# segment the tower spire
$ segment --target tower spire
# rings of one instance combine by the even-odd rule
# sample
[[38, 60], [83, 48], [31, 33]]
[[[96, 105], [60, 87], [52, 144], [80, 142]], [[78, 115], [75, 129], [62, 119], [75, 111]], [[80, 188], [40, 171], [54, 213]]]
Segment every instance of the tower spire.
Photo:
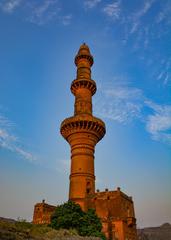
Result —
[[96, 143], [101, 140], [105, 134], [105, 125], [103, 121], [97, 118], [92, 115], [92, 97], [96, 91], [96, 83], [91, 78], [91, 67], [93, 64], [93, 57], [90, 52], [89, 48], [84, 42], [80, 47], [77, 54], [75, 58], [75, 63], [77, 67], [77, 71], [76, 78], [71, 84], [71, 92], [75, 95], [74, 116], [66, 119], [62, 122], [60, 130], [63, 137], [67, 140], [71, 147], [71, 167], [70, 180], [69, 199], [78, 203], [79, 203], [83, 210], [87, 210], [87, 205], [86, 200], [89, 195], [95, 193], [95, 184], [94, 161], [94, 151]]

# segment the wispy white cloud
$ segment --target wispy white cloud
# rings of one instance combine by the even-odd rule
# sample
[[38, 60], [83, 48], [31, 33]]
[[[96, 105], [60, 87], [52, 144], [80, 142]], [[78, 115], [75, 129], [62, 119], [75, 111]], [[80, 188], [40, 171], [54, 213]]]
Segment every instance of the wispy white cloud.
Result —
[[[154, 56], [156, 55], [156, 50], [155, 48], [156, 44], [153, 44], [156, 39], [161, 40], [165, 36], [170, 34], [171, 18], [171, 3], [169, 0], [163, 1], [159, 4], [158, 0], [146, 0], [139, 3], [136, 8], [129, 10], [124, 9], [124, 4], [122, 4], [122, 8], [121, 17], [122, 21], [121, 22], [124, 32], [124, 39], [123, 44], [126, 45], [127, 43], [132, 44], [132, 51], [137, 52], [142, 49], [147, 51], [140, 54], [150, 53]], [[165, 73], [165, 79], [163, 83], [167, 84], [169, 80], [169, 74]], [[158, 55], [155, 64], [154, 63], [156, 69], [156, 64], [159, 59]], [[160, 74], [158, 73], [157, 77]], [[148, 22], [147, 20], [148, 17]]]
[[29, 152], [24, 150], [23, 148], [15, 146], [15, 149], [14, 149], [17, 154], [18, 154], [27, 160], [31, 161], [35, 161], [36, 159], [36, 158], [33, 154]]
[[100, 96], [96, 99], [95, 104], [95, 110], [96, 114], [100, 115], [100, 116], [114, 120], [121, 123], [127, 123], [128, 121], [132, 121], [133, 119], [141, 117], [142, 100], [143, 96], [142, 91], [139, 89], [130, 87], [126, 85], [114, 84], [115, 85], [110, 85], [106, 87], [103, 86], [100, 90], [99, 88]]
[[163, 76], [165, 73], [165, 71], [163, 69], [160, 73], [159, 71], [159, 76], [158, 74], [157, 78], [159, 81]]
[[[147, 68], [147, 71], [149, 71], [149, 75], [154, 79], [154, 81], [158, 80], [157, 86], [161, 86], [165, 87], [170, 85], [171, 81], [171, 70], [170, 72], [171, 64], [171, 60], [169, 55], [164, 51], [160, 51], [156, 50], [156, 42], [157, 40], [160, 47], [161, 42], [165, 40], [168, 33], [168, 39], [171, 33], [170, 29], [171, 23], [171, 2], [167, 0], [161, 2], [159, 5], [156, 0], [144, 0], [141, 8], [139, 7], [135, 9], [133, 13], [128, 16], [126, 15], [124, 16], [123, 29], [125, 29], [125, 36], [123, 44], [125, 45], [128, 43], [132, 45], [132, 51], [133, 51], [140, 55], [139, 59], [145, 59], [144, 64]], [[149, 17], [148, 22], [146, 14]], [[161, 64], [161, 58], [163, 62]]]
[[38, 25], [43, 25], [50, 21], [56, 17], [58, 12], [60, 11], [60, 9], [57, 5], [58, 0], [44, 0], [46, 1], [42, 1], [41, 4], [34, 4], [30, 5], [32, 9], [32, 11], [31, 15], [27, 18], [28, 20], [29, 21]]
[[115, 20], [119, 19], [121, 11], [121, 1], [119, 0], [115, 1], [113, 3], [105, 5], [104, 9], [103, 7], [103, 12], [108, 16], [112, 18], [114, 20]]
[[146, 2], [145, 0], [143, 7], [135, 12], [131, 17], [132, 25], [132, 26], [130, 30], [130, 34], [134, 34], [133, 33], [137, 32], [137, 29], [138, 31], [140, 24], [141, 26], [140, 20], [150, 9], [152, 6], [154, 2], [154, 0], [147, 0]]
[[40, 3], [42, 4], [33, 4], [31, 5], [32, 11], [31, 15], [26, 19], [29, 21], [37, 25], [44, 25], [48, 23], [53, 20], [59, 22], [65, 26], [69, 25], [71, 22], [72, 18], [72, 14], [63, 15], [61, 10], [62, 10], [58, 3], [60, 2], [57, 0], [45, 0]]
[[132, 24], [132, 26], [130, 30], [130, 34], [132, 34], [137, 31], [137, 30], [139, 26], [139, 21], [135, 21], [135, 19]]
[[166, 18], [168, 9], [164, 8], [164, 9], [160, 11], [156, 17], [156, 22], [159, 23], [161, 22]]
[[0, 117], [0, 148], [6, 149], [15, 153], [21, 157], [27, 160], [33, 162], [31, 161], [36, 161], [36, 157], [31, 152], [27, 151], [23, 148], [21, 143], [18, 137], [14, 134], [13, 133], [12, 129], [14, 128], [15, 124], [1, 114]]
[[61, 7], [59, 7], [58, 0], [44, 0], [41, 4], [37, 5], [32, 5], [32, 14], [29, 16], [28, 21], [38, 25], [43, 25], [53, 20], [55, 20], [58, 22], [59, 22], [65, 26], [69, 25], [71, 22], [72, 18], [72, 14], [63, 15], [61, 9]]
[[58, 0], [50, 0], [34, 1], [14, 0], [3, 0], [0, 4], [0, 9], [7, 13], [14, 13], [17, 8], [24, 9], [25, 13], [25, 20], [29, 22], [33, 23], [39, 26], [45, 25], [46, 24], [52, 21], [52, 20], [62, 24], [65, 26], [70, 24], [72, 19], [72, 14], [63, 14]]
[[46, 0], [48, 1], [44, 1], [44, 3], [37, 7], [34, 12], [37, 17], [42, 17], [43, 14], [47, 11], [50, 6], [54, 5], [57, 1], [55, 0]]
[[171, 133], [168, 131], [171, 130], [171, 105], [163, 105], [157, 104], [150, 100], [145, 97], [142, 90], [134, 87], [132, 87], [126, 84], [120, 84], [116, 83], [108, 86], [102, 86], [99, 90], [100, 94], [97, 98], [96, 96], [94, 110], [95, 108], [95, 114], [103, 118], [106, 118], [122, 124], [127, 124], [134, 120], [138, 120], [142, 122], [145, 127], [145, 129], [150, 135], [153, 140], [165, 142], [171, 144]]
[[[0, 113], [0, 126], [3, 127], [7, 127], [8, 128], [13, 127], [16, 125], [13, 123], [8, 119], [2, 115]], [[3, 110], [3, 107], [2, 108]]]
[[164, 22], [169, 25], [171, 24], [171, 3], [170, 1], [166, 1], [166, 5], [165, 3], [163, 6], [156, 16], [156, 23], [158, 24]]
[[171, 106], [169, 105], [159, 105], [154, 103], [150, 101], [146, 101], [147, 106], [151, 108], [153, 111], [153, 113], [148, 116], [147, 119], [146, 125], [146, 129], [151, 135], [154, 140], [160, 140], [164, 142], [169, 142], [167, 143], [171, 144], [171, 131], [169, 132], [171, 129]]
[[70, 13], [69, 15], [65, 15], [60, 17], [61, 21], [64, 26], [66, 26], [70, 24], [72, 19], [72, 15]]
[[84, 7], [88, 9], [89, 9], [93, 8], [97, 6], [97, 4], [101, 2], [101, 0], [85, 0], [84, 3]]
[[149, 11], [152, 6], [152, 5], [154, 2], [154, 0], [146, 0], [144, 3], [143, 7], [138, 11], [136, 12], [135, 17], [138, 19], [142, 17]]
[[5, 12], [10, 13], [12, 13], [16, 8], [17, 10], [17, 6], [18, 8], [22, 2], [22, 0], [5, 0], [7, 1], [2, 1], [0, 4], [1, 9]]
[[134, 29], [134, 33], [136, 30], [136, 36], [134, 37], [134, 41], [133, 50], [143, 49], [141, 48], [145, 49], [143, 50], [147, 49], [148, 45], [149, 47], [150, 37], [150, 30], [149, 26], [145, 26], [139, 29], [138, 30], [139, 23], [137, 26], [137, 29]]
[[156, 72], [155, 70], [156, 79], [163, 83], [164, 87], [165, 86], [170, 82], [171, 82], [171, 70], [170, 72], [171, 66], [171, 58], [167, 58], [169, 59], [162, 59], [162, 60]]

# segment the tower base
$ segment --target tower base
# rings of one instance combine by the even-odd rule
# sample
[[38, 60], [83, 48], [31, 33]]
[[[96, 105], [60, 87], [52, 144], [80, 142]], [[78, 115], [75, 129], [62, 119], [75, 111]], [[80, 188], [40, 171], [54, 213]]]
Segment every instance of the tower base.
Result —
[[103, 192], [101, 192], [97, 191], [91, 198], [89, 202], [89, 208], [94, 208], [96, 209], [96, 213], [101, 220], [103, 226], [102, 230], [108, 240], [124, 240], [126, 239], [137, 240], [136, 220], [135, 218], [134, 209], [134, 205], [132, 199], [132, 197], [130, 197], [125, 194], [118, 188], [116, 191], [108, 191], [108, 189], [107, 189]]
[[[110, 191], [109, 192], [107, 188], [104, 192], [97, 191], [95, 194], [91, 194], [85, 199], [87, 207], [96, 209], [96, 213], [101, 220], [102, 224], [102, 231], [105, 235], [108, 240], [124, 240], [126, 239], [137, 240], [136, 221], [134, 212], [134, 208], [132, 198], [124, 194], [119, 188], [114, 191]], [[50, 223], [50, 217], [53, 213], [56, 207], [49, 205], [45, 203], [39, 203], [35, 205], [33, 220], [33, 224], [41, 224]], [[77, 200], [76, 203], [80, 203]]]

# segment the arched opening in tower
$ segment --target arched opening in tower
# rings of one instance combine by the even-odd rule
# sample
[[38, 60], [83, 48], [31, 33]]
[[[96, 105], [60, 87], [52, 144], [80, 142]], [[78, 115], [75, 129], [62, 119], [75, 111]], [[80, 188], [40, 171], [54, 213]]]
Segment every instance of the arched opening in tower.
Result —
[[91, 186], [90, 182], [87, 182], [86, 189], [86, 193], [89, 194], [91, 193]]

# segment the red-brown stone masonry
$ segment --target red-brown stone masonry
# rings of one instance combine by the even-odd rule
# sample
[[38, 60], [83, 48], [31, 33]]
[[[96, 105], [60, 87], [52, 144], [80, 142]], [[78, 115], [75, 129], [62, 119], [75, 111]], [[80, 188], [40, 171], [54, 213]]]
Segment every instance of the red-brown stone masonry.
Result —
[[[136, 223], [132, 198], [121, 192], [119, 187], [116, 191], [108, 191], [107, 189], [103, 192], [95, 192], [94, 152], [96, 144], [102, 139], [105, 134], [105, 123], [100, 119], [92, 115], [92, 97], [96, 91], [96, 85], [95, 81], [91, 79], [91, 67], [94, 61], [88, 46], [84, 43], [80, 48], [75, 58], [75, 63], [77, 67], [77, 72], [76, 79], [71, 84], [71, 92], [75, 95], [74, 115], [64, 120], [61, 124], [60, 130], [62, 135], [71, 146], [71, 169], [70, 176], [69, 199], [79, 204], [85, 212], [89, 208], [95, 208], [97, 214], [101, 220], [103, 227], [103, 231], [108, 239], [113, 240], [123, 240], [127, 239], [132, 240], [137, 240]], [[38, 224], [49, 223], [51, 215], [54, 211], [56, 207], [43, 203], [35, 204], [33, 220], [33, 223]]]

